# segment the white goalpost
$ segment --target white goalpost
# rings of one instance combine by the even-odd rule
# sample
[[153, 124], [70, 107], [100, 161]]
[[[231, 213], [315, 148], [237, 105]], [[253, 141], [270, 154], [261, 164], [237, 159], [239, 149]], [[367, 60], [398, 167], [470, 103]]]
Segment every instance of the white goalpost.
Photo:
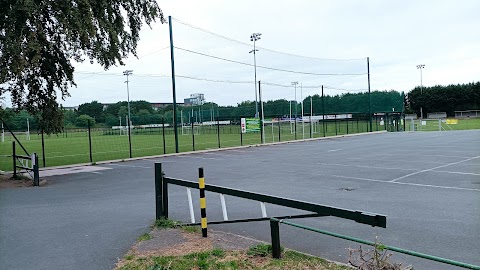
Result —
[[[182, 125], [182, 135], [192, 135], [192, 126], [190, 125]], [[201, 127], [198, 125], [194, 125], [193, 128], [194, 135], [199, 135]]]

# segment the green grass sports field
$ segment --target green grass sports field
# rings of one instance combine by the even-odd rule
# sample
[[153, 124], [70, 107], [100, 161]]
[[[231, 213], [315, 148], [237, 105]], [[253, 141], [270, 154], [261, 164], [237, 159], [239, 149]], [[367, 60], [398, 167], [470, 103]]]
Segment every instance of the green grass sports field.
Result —
[[[90, 160], [90, 151], [88, 130], [68, 130], [64, 133], [56, 135], [44, 136], [45, 160], [43, 158], [41, 134], [31, 134], [28, 141], [25, 134], [17, 134], [18, 138], [29, 153], [36, 152], [39, 156], [40, 168], [45, 163], [45, 167], [104, 161], [129, 158], [129, 140], [127, 135], [120, 135], [119, 130], [105, 129], [91, 129], [91, 144], [92, 160]], [[265, 124], [265, 143], [295, 140], [356, 133], [368, 132], [368, 121], [348, 120], [350, 121], [330, 121], [325, 123], [325, 135], [323, 131], [323, 124], [297, 123], [296, 134], [293, 123], [281, 123]], [[194, 144], [190, 129], [186, 135], [182, 135], [182, 128], [179, 126], [179, 152], [198, 150], [211, 149], [226, 147], [261, 144], [260, 132], [240, 134], [240, 126], [236, 125], [219, 126], [220, 135], [217, 132], [218, 126], [201, 126], [199, 133], [194, 136]], [[141, 129], [133, 129], [131, 138], [132, 152], [132, 157], [139, 157], [159, 155], [166, 153], [175, 153], [175, 147], [173, 127], [165, 128], [165, 135], [161, 128]], [[13, 166], [12, 153], [12, 144], [13, 138], [9, 133], [5, 133], [4, 142], [0, 142], [0, 170], [11, 171]], [[442, 127], [446, 130], [475, 129], [480, 128], [480, 119], [460, 119], [456, 125], [447, 125], [442, 122]], [[427, 121], [427, 125], [421, 128], [426, 131], [438, 129], [438, 121]], [[378, 121], [373, 121], [373, 131], [386, 130], [385, 126]], [[24, 155], [23, 149], [16, 143], [17, 154]], [[406, 132], [411, 130], [411, 124], [407, 119], [405, 123]], [[162, 145], [165, 138], [165, 149]]]

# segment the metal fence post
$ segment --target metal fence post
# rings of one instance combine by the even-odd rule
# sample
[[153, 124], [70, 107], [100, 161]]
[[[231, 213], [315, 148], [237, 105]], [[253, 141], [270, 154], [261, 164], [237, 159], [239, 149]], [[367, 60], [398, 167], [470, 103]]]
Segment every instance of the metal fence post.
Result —
[[93, 163], [92, 149], [91, 132], [91, 128], [90, 121], [91, 120], [87, 119], [88, 134], [89, 146], [89, 153], [90, 163]]
[[278, 131], [279, 129], [278, 134], [278, 141], [281, 142], [281, 119], [279, 119], [278, 122]]
[[[164, 218], [167, 219], [168, 217], [168, 204], [164, 206], [164, 202], [167, 201], [168, 203], [168, 193], [167, 191], [165, 196], [164, 191], [164, 180], [162, 168], [162, 163], [155, 163], [155, 188], [156, 210], [156, 219]], [[166, 182], [165, 185], [166, 187]]]
[[195, 151], [195, 143], [194, 128], [194, 123], [193, 112], [192, 115], [190, 122], [191, 121], [192, 137], [192, 150]]
[[243, 145], [243, 133], [241, 129], [240, 131], [240, 141], [242, 147]]
[[335, 121], [334, 119], [335, 123], [335, 135], [338, 135], [337, 126], [337, 114], [335, 114]]
[[347, 136], [349, 134], [349, 130], [348, 119], [346, 119], [346, 130]]
[[13, 155], [12, 153], [13, 161], [13, 178], [15, 179], [17, 177], [16, 164], [16, 150], [15, 141], [12, 141], [12, 145]]
[[39, 186], [39, 172], [38, 155], [35, 153], [33, 153], [34, 162], [33, 167], [33, 171], [34, 177], [33, 182], [34, 180], [34, 186]]
[[273, 258], [278, 259], [282, 258], [281, 257], [280, 237], [279, 226], [279, 221], [273, 220], [271, 218], [270, 223], [271, 234], [272, 250], [272, 254]]
[[310, 138], [314, 137], [313, 136], [312, 125], [311, 114], [309, 118], [311, 119], [309, 119], [310, 129]]
[[44, 132], [42, 127], [41, 133], [42, 149], [43, 166], [44, 167], [46, 167], [45, 149], [44, 136]]
[[297, 139], [297, 118], [295, 114], [294, 130], [295, 133], [294, 138], [296, 141]]
[[163, 153], [166, 154], [166, 150], [165, 135], [165, 128], [164, 119], [162, 119], [162, 129], [163, 145]]
[[128, 134], [129, 150], [129, 158], [132, 158], [132, 150], [131, 133], [131, 120], [129, 115], [128, 120], [128, 126], [127, 124], [128, 130]]
[[217, 136], [218, 144], [218, 148], [221, 148], [220, 133], [220, 129], [219, 118], [217, 115]]

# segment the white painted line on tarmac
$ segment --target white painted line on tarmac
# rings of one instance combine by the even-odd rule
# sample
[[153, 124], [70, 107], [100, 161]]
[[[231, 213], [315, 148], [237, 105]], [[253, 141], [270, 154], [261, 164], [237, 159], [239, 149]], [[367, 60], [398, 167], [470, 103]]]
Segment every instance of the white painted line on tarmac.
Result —
[[377, 182], [391, 184], [406, 185], [415, 186], [426, 187], [435, 188], [448, 189], [459, 190], [476, 191], [480, 191], [480, 189], [465, 188], [459, 187], [442, 186], [434, 185], [420, 184], [412, 183], [398, 182], [394, 182], [382, 180], [364, 178], [335, 175], [319, 174], [320, 175], [324, 176], [328, 176], [347, 179], [360, 180], [364, 181]]
[[433, 171], [433, 170], [449, 166], [462, 163], [465, 162], [479, 158], [480, 158], [480, 156], [476, 156], [476, 157], [469, 158], [464, 160], [451, 163], [439, 166], [432, 168], [419, 171], [405, 175], [401, 177], [395, 178], [397, 179], [390, 180], [390, 182], [395, 182], [402, 179], [415, 175], [426, 172]]
[[336, 152], [341, 150], [343, 149], [333, 149], [331, 150], [326, 151], [328, 152]]
[[137, 168], [152, 169], [154, 168], [152, 167], [142, 166], [134, 165], [130, 165], [114, 164], [109, 164], [107, 165], [122, 167]]
[[[376, 160], [380, 159], [381, 160], [385, 160], [384, 156], [391, 157], [391, 158], [398, 157], [397, 155], [380, 155], [382, 156], [370, 157], [347, 157], [342, 159], [361, 160], [367, 160], [371, 161], [372, 160]], [[444, 164], [442, 165], [448, 164], [444, 162], [426, 161], [407, 160], [401, 160], [402, 163], [407, 163], [426, 164]]]
[[96, 172], [89, 172], [94, 174], [98, 174], [102, 175], [104, 173]]
[[59, 175], [66, 175], [71, 174], [88, 172], [92, 173], [97, 172], [103, 170], [108, 170], [113, 169], [109, 167], [93, 166], [81, 166], [83, 167], [79, 167], [65, 168], [55, 169], [41, 170], [40, 173], [40, 177], [45, 177]]
[[416, 171], [415, 169], [397, 168], [388, 167], [374, 166], [356, 165], [347, 164], [329, 163], [315, 163], [319, 165], [332, 166], [338, 166], [347, 167], [366, 168], [376, 169], [387, 170], [395, 170], [412, 171]]
[[451, 171], [440, 171], [442, 170], [438, 171], [435, 170], [430, 172], [434, 172], [443, 173], [456, 174], [467, 175], [480, 176], [480, 174], [476, 173], [461, 172]]

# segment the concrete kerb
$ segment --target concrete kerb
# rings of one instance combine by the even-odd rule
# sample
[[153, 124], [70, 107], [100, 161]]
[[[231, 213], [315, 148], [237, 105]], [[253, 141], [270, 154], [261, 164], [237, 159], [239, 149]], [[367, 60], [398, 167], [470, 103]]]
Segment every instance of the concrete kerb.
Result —
[[40, 168], [40, 171], [45, 171], [59, 169], [63, 169], [97, 165], [117, 163], [129, 161], [144, 160], [166, 157], [187, 155], [214, 152], [229, 150], [244, 149], [253, 147], [257, 147], [277, 145], [295, 143], [313, 141], [338, 138], [359, 136], [366, 135], [371, 135], [375, 134], [386, 133], [387, 131], [384, 130], [380, 131], [362, 133], [348, 134], [333, 136], [314, 138], [310, 138], [291, 141], [276, 142], [263, 144], [257, 144], [251, 145], [230, 147], [209, 149], [195, 151], [191, 151], [178, 153], [173, 153], [160, 155], [140, 157], [120, 159], [115, 160], [101, 161], [95, 162], [95, 164], [89, 163], [84, 163], [67, 165], [47, 167], [45, 168]]

